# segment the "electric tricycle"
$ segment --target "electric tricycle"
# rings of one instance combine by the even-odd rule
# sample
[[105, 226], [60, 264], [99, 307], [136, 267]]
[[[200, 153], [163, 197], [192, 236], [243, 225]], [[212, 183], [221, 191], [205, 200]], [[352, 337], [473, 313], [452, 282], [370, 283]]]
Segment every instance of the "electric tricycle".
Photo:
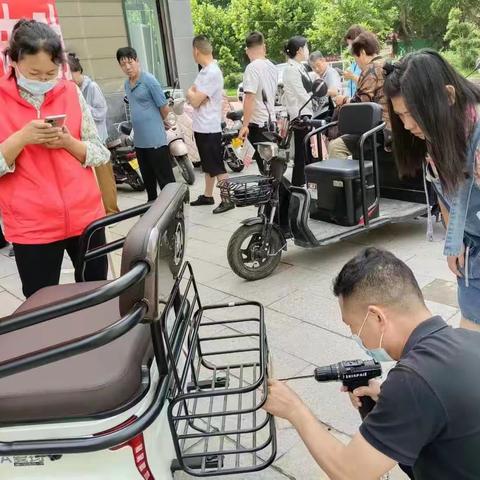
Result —
[[[246, 219], [233, 234], [228, 245], [227, 255], [230, 267], [239, 276], [247, 280], [257, 280], [269, 276], [278, 266], [283, 251], [287, 249], [287, 240], [292, 239], [296, 245], [307, 248], [319, 247], [337, 242], [389, 224], [411, 220], [429, 213], [431, 200], [425, 193], [428, 189], [422, 177], [401, 181], [391, 170], [396, 170], [392, 154], [386, 151], [382, 140], [385, 124], [382, 120], [382, 109], [377, 103], [352, 103], [341, 108], [337, 121], [328, 123], [299, 116], [288, 124], [288, 131], [286, 137], [274, 132], [266, 133], [271, 141], [257, 144], [259, 153], [265, 164], [264, 174], [235, 177], [221, 182], [222, 196], [228, 198], [237, 206], [258, 206], [258, 213], [256, 217]], [[305, 167], [306, 187], [293, 186], [285, 174], [287, 170], [285, 156], [279, 153], [288, 148], [293, 129], [306, 127], [312, 129], [304, 139], [307, 159], [312, 157], [310, 139], [315, 136], [319, 137], [332, 127], [337, 127], [339, 135], [347, 135], [355, 140], [357, 148], [353, 158], [345, 159], [331, 158], [310, 163]], [[312, 98], [325, 96], [325, 83], [319, 80], [314, 83]]]
[[[76, 266], [76, 277], [82, 279], [85, 263], [123, 247], [121, 276], [110, 281], [77, 283], [44, 288], [26, 300], [16, 312], [0, 321], [0, 478], [12, 480], [82, 479], [97, 480], [172, 479], [176, 471], [182, 470], [199, 477], [259, 471], [272, 463], [276, 453], [275, 425], [272, 417], [261, 408], [266, 399], [269, 357], [262, 306], [255, 302], [203, 305], [191, 265], [184, 261], [187, 189], [184, 184], [170, 184], [163, 189], [155, 203], [137, 207], [97, 221], [88, 227], [83, 237], [82, 257]], [[96, 230], [143, 215], [125, 237], [94, 249], [89, 248], [90, 237]], [[233, 319], [232, 310], [248, 308], [255, 313], [232, 320], [212, 321], [212, 312], [220, 312], [219, 318]], [[248, 324], [249, 334], [239, 333]]]

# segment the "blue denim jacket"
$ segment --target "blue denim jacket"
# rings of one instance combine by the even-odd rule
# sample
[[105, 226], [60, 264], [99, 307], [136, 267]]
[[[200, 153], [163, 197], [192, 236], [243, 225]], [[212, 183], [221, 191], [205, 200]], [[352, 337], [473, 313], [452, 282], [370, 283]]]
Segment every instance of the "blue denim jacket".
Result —
[[449, 211], [449, 219], [444, 248], [444, 256], [459, 256], [466, 238], [470, 244], [473, 238], [480, 240], [480, 189], [475, 182], [475, 156], [476, 150], [480, 143], [480, 121], [478, 121], [473, 133], [468, 147], [467, 164], [467, 169], [469, 176], [460, 186], [456, 194], [452, 197], [444, 193], [439, 181], [433, 181], [435, 189], [445, 204]]

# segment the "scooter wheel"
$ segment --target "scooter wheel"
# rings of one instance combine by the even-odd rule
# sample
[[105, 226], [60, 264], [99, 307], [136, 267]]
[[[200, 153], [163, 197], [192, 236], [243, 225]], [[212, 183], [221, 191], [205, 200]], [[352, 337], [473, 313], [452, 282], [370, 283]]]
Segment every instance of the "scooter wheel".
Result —
[[145, 186], [141, 177], [135, 172], [129, 174], [126, 181], [134, 191], [139, 192], [141, 192], [145, 190]]
[[193, 185], [195, 182], [195, 173], [193, 165], [187, 154], [176, 158], [179, 168], [184, 179], [188, 185]]
[[272, 274], [280, 262], [282, 251], [282, 240], [280, 234], [274, 229], [272, 229], [269, 241], [265, 249], [263, 245], [264, 229], [264, 224], [256, 224], [252, 225], [244, 225], [235, 231], [229, 242], [227, 252], [227, 258], [230, 266], [234, 273], [240, 277], [250, 281], [258, 280], [267, 277]]
[[233, 172], [237, 173], [242, 171], [244, 169], [244, 165], [241, 161], [237, 159], [235, 160], [231, 159], [227, 159], [226, 162], [229, 167], [232, 171]]

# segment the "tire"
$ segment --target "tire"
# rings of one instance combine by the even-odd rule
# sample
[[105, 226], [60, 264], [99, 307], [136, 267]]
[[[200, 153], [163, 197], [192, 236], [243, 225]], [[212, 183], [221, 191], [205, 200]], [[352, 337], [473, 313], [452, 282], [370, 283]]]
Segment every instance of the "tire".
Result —
[[232, 151], [228, 150], [225, 154], [225, 161], [230, 169], [234, 172], [236, 173], [240, 172], [244, 169], [244, 165], [242, 161], [236, 157], [235, 153]]
[[[249, 281], [257, 280], [268, 277], [277, 267], [281, 259], [283, 242], [281, 237], [277, 230], [273, 228], [271, 233], [270, 252], [276, 252], [275, 255], [264, 257], [259, 250], [262, 242], [264, 224], [255, 224], [253, 225], [243, 225], [233, 233], [228, 245], [227, 254], [227, 259], [232, 270], [236, 275]], [[248, 239], [247, 247], [243, 249], [243, 246]], [[256, 256], [256, 260], [252, 258], [252, 254]], [[252, 264], [250, 267], [247, 262]]]
[[129, 172], [127, 178], [127, 182], [128, 184], [134, 191], [141, 192], [145, 190], [145, 186], [142, 179], [137, 173], [138, 172]]
[[195, 173], [193, 165], [187, 154], [176, 158], [178, 165], [184, 179], [188, 185], [193, 185], [195, 182]]

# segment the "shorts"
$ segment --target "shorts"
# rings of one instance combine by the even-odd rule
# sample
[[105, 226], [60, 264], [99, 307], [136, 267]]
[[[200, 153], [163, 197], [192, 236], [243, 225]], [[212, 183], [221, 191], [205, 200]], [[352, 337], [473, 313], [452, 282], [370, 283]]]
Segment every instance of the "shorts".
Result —
[[195, 139], [203, 171], [213, 177], [223, 174], [226, 174], [226, 171], [223, 159], [222, 144], [222, 132], [214, 133], [204, 133], [194, 132]]
[[[469, 251], [468, 260], [466, 257], [465, 261], [468, 261], [468, 270], [466, 269], [462, 270], [464, 277], [457, 277], [458, 291], [458, 300], [462, 316], [466, 319], [480, 325], [480, 245], [471, 245]], [[468, 273], [468, 286], [467, 284], [466, 273]]]

